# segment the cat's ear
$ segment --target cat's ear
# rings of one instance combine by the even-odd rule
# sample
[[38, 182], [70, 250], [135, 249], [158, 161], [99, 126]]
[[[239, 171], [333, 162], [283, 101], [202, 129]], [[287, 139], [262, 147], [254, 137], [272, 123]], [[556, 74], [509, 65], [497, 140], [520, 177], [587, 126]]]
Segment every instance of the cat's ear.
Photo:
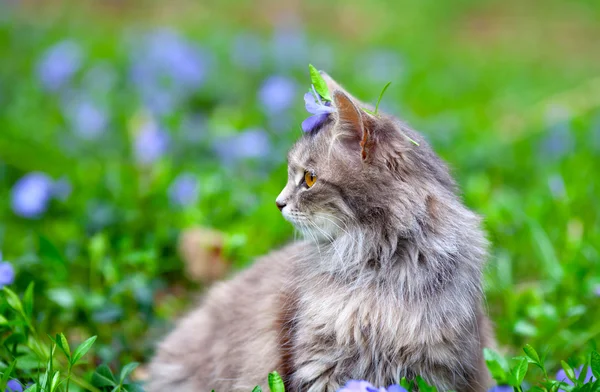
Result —
[[367, 160], [373, 147], [373, 138], [371, 137], [372, 121], [372, 117], [359, 108], [354, 100], [343, 91], [339, 89], [334, 91], [332, 98], [337, 111], [337, 122], [335, 128], [336, 136], [344, 138], [354, 150], [360, 147], [360, 152], [362, 160]]

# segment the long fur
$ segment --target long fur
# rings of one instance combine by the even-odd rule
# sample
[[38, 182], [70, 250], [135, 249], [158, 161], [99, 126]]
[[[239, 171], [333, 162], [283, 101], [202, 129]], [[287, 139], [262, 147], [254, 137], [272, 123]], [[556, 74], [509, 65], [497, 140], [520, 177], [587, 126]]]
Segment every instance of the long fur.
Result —
[[[385, 115], [371, 116], [357, 108], [365, 107], [327, 77], [337, 110], [323, 126], [302, 137], [290, 151], [288, 183], [277, 200], [283, 206], [283, 213], [307, 238], [266, 256], [228, 282], [221, 282], [210, 290], [202, 305], [183, 319], [175, 330], [160, 344], [151, 366], [149, 391], [250, 391], [256, 384], [265, 387], [267, 373], [276, 369], [283, 377], [288, 392], [336, 391], [349, 379], [364, 379], [381, 386], [392, 384], [400, 378], [420, 376], [441, 390], [484, 391], [490, 382], [482, 357], [482, 347], [494, 345], [490, 324], [484, 312], [481, 279], [487, 245], [478, 217], [463, 205], [448, 170], [422, 137], [395, 119]], [[310, 189], [301, 182], [305, 169], [317, 174], [317, 182]]]

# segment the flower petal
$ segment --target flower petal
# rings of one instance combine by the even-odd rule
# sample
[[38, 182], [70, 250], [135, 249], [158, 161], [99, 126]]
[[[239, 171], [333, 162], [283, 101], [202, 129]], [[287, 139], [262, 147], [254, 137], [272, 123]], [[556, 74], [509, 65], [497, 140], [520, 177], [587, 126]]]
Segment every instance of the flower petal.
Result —
[[387, 391], [388, 392], [408, 392], [406, 389], [399, 385], [395, 384], [388, 386]]
[[315, 114], [329, 114], [335, 112], [336, 110], [334, 107], [328, 106], [329, 102], [328, 101], [326, 105], [319, 105]]
[[327, 118], [328, 114], [324, 113], [325, 114], [316, 114], [312, 116], [309, 117], [302, 122], [302, 130], [305, 132], [309, 132], [311, 131], [322, 124]]
[[307, 111], [312, 114], [316, 114], [319, 108], [319, 104], [316, 101], [314, 96], [311, 92], [307, 92], [304, 96], [305, 106]]
[[374, 388], [371, 384], [366, 381], [351, 380], [347, 382], [347, 384], [341, 389], [337, 391], [340, 392], [365, 392], [370, 388]]

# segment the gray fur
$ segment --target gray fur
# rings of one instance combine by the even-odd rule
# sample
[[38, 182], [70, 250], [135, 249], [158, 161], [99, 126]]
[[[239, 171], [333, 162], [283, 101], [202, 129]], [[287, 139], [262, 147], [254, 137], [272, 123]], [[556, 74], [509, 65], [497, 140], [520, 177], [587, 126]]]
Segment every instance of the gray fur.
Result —
[[[389, 115], [372, 116], [357, 108], [366, 107], [326, 76], [337, 110], [321, 128], [303, 136], [290, 151], [288, 181], [278, 199], [284, 217], [293, 223], [308, 240], [292, 244], [263, 258], [233, 279], [213, 286], [200, 308], [187, 315], [159, 347], [151, 366], [150, 391], [250, 391], [255, 384], [265, 386], [267, 373], [275, 369], [282, 373], [288, 392], [335, 391], [349, 379], [365, 379], [381, 387], [398, 381], [399, 377], [420, 375], [441, 390], [484, 391], [490, 382], [482, 357], [482, 347], [494, 345], [491, 328], [484, 312], [481, 279], [487, 244], [479, 218], [463, 205], [447, 168], [422, 137]], [[318, 175], [315, 185], [309, 189], [301, 182], [305, 169]], [[417, 147], [408, 137], [419, 142]]]

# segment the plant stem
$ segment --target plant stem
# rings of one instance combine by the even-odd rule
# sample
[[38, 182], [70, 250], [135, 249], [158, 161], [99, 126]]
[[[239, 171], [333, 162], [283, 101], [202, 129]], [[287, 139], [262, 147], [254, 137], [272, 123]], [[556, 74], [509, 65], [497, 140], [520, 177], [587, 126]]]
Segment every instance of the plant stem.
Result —
[[69, 392], [69, 387], [71, 375], [72, 365], [69, 360], [67, 377], [66, 382], [66, 392]]

